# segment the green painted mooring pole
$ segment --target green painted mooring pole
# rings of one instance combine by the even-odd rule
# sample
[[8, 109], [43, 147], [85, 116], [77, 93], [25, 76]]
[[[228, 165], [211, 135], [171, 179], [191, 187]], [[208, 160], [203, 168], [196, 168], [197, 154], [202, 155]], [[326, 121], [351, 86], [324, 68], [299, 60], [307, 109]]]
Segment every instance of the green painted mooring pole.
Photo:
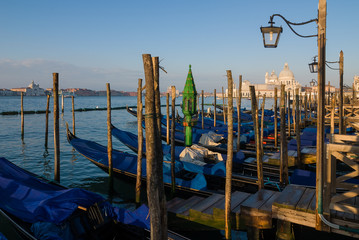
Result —
[[188, 147], [192, 145], [192, 127], [193, 125], [192, 116], [196, 114], [197, 110], [197, 94], [195, 86], [191, 69], [191, 65], [189, 65], [189, 70], [185, 85], [183, 92], [183, 94], [182, 111], [185, 117], [183, 124], [185, 127], [185, 146]]

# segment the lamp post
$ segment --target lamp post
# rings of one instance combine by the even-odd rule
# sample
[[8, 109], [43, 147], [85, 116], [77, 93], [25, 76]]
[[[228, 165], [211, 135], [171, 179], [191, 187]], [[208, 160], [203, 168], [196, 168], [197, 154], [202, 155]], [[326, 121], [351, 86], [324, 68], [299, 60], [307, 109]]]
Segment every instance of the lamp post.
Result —
[[[343, 70], [344, 62], [344, 58], [343, 51], [341, 51], [339, 57], [339, 61], [332, 62], [326, 61], [325, 62], [326, 66], [331, 69], [334, 70], [339, 70], [339, 84], [340, 88], [339, 93], [339, 134], [343, 134], [344, 132], [344, 124], [343, 117], [344, 113], [343, 106], [343, 78], [344, 68]], [[316, 62], [316, 58], [318, 56], [316, 56], [314, 57], [313, 58], [313, 62], [308, 64], [310, 69], [310, 72], [313, 73], [317, 73], [318, 71], [318, 63]], [[330, 63], [337, 63], [339, 64], [339, 68], [333, 68], [328, 65], [328, 64], [332, 64]]]
[[197, 112], [197, 94], [193, 78], [191, 69], [191, 65], [189, 65], [189, 70], [185, 85], [183, 92], [183, 94], [182, 111], [185, 117], [183, 124], [185, 127], [185, 146], [188, 147], [192, 145], [192, 127], [193, 125], [192, 116], [196, 114]]
[[[325, 88], [325, 60], [326, 38], [326, 19], [327, 7], [326, 0], [319, 0], [318, 11], [318, 19], [314, 19], [301, 23], [292, 23], [279, 14], [275, 14], [270, 17], [271, 26], [267, 27], [261, 27], [261, 31], [263, 35], [264, 47], [269, 48], [277, 47], [277, 45], [281, 31], [274, 32], [273, 23], [273, 18], [276, 16], [281, 17], [295, 34], [301, 37], [317, 37], [318, 43], [318, 94], [317, 117], [317, 149], [316, 156], [317, 160], [316, 171], [316, 227], [317, 230], [323, 230], [321, 219], [323, 212], [323, 167], [325, 163], [324, 140], [324, 118], [325, 110], [324, 106], [325, 102], [324, 96]], [[294, 31], [291, 25], [304, 25], [316, 21], [318, 29], [318, 34], [305, 36], [301, 35]], [[278, 38], [276, 40], [272, 40], [267, 43], [266, 40], [271, 40], [271, 36]], [[327, 211], [330, 209], [324, 209]]]

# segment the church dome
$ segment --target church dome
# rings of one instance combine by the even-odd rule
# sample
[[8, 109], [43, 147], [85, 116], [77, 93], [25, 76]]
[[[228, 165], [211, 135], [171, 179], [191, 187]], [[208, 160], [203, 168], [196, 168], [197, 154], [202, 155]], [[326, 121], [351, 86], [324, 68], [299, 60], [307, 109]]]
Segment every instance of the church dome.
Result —
[[294, 79], [294, 75], [292, 71], [289, 68], [288, 63], [285, 63], [283, 70], [280, 72], [279, 76], [279, 80], [284, 79], [282, 78], [289, 79]]

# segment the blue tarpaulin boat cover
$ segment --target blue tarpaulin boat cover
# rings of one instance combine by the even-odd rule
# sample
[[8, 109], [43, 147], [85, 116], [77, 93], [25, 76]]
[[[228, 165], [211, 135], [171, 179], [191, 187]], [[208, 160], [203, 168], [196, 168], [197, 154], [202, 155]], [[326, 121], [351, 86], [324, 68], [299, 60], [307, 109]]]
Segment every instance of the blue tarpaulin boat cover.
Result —
[[87, 208], [95, 203], [104, 200], [100, 195], [81, 189], [76, 188], [70, 189], [65, 189], [60, 186], [50, 184], [46, 184], [22, 169], [13, 164], [4, 158], [0, 158], [0, 208], [26, 222], [32, 223], [40, 221], [58, 223], [60, 223], [66, 219], [80, 206]]
[[[105, 166], [108, 167], [108, 160], [107, 147], [100, 145], [95, 142], [79, 138], [75, 138], [70, 141], [71, 145], [80, 153], [88, 158]], [[137, 174], [137, 156], [135, 155], [115, 150], [113, 150], [112, 153], [113, 168], [133, 174]], [[186, 180], [181, 178], [175, 177], [176, 185], [193, 189], [202, 190], [207, 190], [207, 183], [205, 177], [201, 174], [197, 174], [194, 178], [190, 180]], [[170, 163], [163, 162], [163, 182], [171, 184], [171, 178]], [[147, 159], [143, 158], [142, 163], [142, 176], [146, 178], [146, 160]], [[178, 173], [184, 166], [179, 162], [175, 162], [175, 168]]]
[[31, 223], [35, 223], [31, 229], [36, 232], [42, 229], [41, 234], [55, 228], [54, 224], [59, 224], [65, 220], [80, 206], [87, 208], [96, 203], [100, 203], [101, 211], [106, 211], [106, 215], [120, 222], [137, 226], [148, 229], [150, 228], [150, 220], [148, 207], [144, 205], [133, 211], [122, 208], [114, 207], [101, 196], [97, 194], [82, 189], [76, 188], [67, 189], [59, 185], [51, 184], [43, 181], [37, 178], [33, 175], [10, 162], [4, 158], [0, 158], [0, 208], [26, 222]]

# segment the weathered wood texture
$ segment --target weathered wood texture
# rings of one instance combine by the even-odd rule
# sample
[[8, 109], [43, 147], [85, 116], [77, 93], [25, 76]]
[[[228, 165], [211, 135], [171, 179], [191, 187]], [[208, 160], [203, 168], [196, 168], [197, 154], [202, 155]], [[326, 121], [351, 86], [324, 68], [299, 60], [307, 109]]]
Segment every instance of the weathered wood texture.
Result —
[[142, 79], [138, 79], [137, 98], [137, 121], [138, 141], [137, 164], [136, 186], [136, 203], [140, 203], [141, 186], [142, 170], [142, 166], [143, 146], [143, 130], [142, 126], [143, 114], [142, 91]]
[[171, 89], [172, 93], [171, 95], [172, 103], [171, 101], [172, 110], [171, 129], [171, 175], [172, 191], [174, 194], [175, 190], [175, 104], [176, 94], [176, 90], [175, 86], [172, 86]]
[[[231, 239], [231, 203], [232, 183], [232, 179], [233, 157], [233, 80], [231, 71], [227, 69], [228, 92], [228, 135], [227, 151], [226, 170], [225, 196], [226, 201], [225, 208], [225, 235], [226, 239]], [[203, 95], [203, 90], [202, 93]]]
[[264, 187], [263, 172], [262, 156], [261, 149], [261, 142], [259, 130], [258, 111], [258, 107], [255, 92], [255, 87], [250, 85], [251, 103], [252, 119], [253, 119], [255, 134], [256, 150], [257, 170], [258, 188], [261, 189]]
[[277, 104], [278, 98], [278, 90], [276, 87], [274, 90], [274, 138], [275, 142], [274, 143], [275, 147], [278, 147], [278, 108]]
[[111, 123], [111, 93], [110, 84], [108, 83], [106, 83], [107, 97], [107, 148], [108, 158], [109, 172], [109, 176], [112, 180], [113, 176], [113, 171], [112, 152], [112, 142]]
[[217, 99], [216, 93], [216, 89], [214, 89], [214, 127], [216, 127], [216, 119], [217, 115], [216, 117], [217, 113], [217, 101], [216, 97]]
[[281, 136], [280, 143], [280, 154], [280, 182], [283, 186], [288, 184], [288, 161], [287, 140], [286, 131], [285, 124], [286, 126], [285, 115], [285, 85], [282, 84], [281, 87], [280, 111], [280, 127], [281, 125], [280, 132], [280, 138]]
[[236, 150], [239, 151], [240, 151], [240, 144], [241, 120], [241, 108], [242, 90], [242, 75], [240, 75], [239, 78], [239, 84], [237, 96], [237, 131], [237, 137]]
[[156, 171], [158, 166], [156, 158], [156, 145], [158, 132], [157, 125], [155, 103], [155, 99], [154, 78], [152, 60], [150, 54], [143, 54], [143, 60], [146, 84], [145, 109], [146, 119], [145, 117], [146, 137], [146, 157], [147, 165], [146, 163], [147, 181], [147, 192], [148, 202], [151, 218], [151, 239], [164, 239], [164, 230], [167, 234], [166, 223], [162, 222], [164, 213], [161, 204], [163, 196], [160, 195], [162, 191], [160, 189], [163, 184], [160, 183], [160, 176], [158, 176], [158, 171]]
[[54, 169], [54, 177], [55, 181], [60, 181], [60, 148], [59, 129], [59, 114], [58, 93], [58, 85], [59, 77], [58, 79], [59, 74], [57, 73], [53, 73], [53, 90], [54, 108], [53, 112], [54, 122]]
[[48, 126], [49, 112], [50, 96], [51, 95], [47, 95], [46, 113], [45, 126], [45, 146], [46, 150], [48, 146]]
[[24, 137], [24, 110], [23, 101], [24, 95], [22, 91], [21, 94], [21, 112], [20, 110], [21, 114], [21, 138], [23, 141]]
[[72, 120], [73, 132], [74, 136], [76, 132], [75, 131], [75, 113], [74, 100], [74, 96], [71, 96], [72, 104]]

